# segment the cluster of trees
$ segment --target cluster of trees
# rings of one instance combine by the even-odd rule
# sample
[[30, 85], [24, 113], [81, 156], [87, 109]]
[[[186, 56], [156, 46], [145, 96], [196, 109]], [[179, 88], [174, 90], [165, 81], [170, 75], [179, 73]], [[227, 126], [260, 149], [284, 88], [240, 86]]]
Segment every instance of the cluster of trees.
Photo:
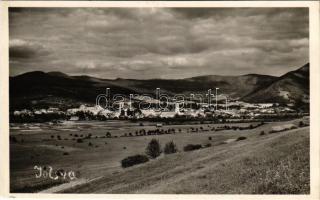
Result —
[[[63, 138], [59, 135], [51, 135], [50, 138], [51, 140], [55, 139], [60, 140], [74, 140], [78, 143], [83, 143], [85, 139], [89, 139], [92, 138], [92, 134], [90, 133], [83, 135], [84, 134], [79, 134], [75, 133], [75, 134], [70, 133], [69, 136], [73, 138], [66, 138], [68, 137]], [[97, 136], [96, 137], [97, 139]]]
[[101, 120], [103, 120], [103, 116], [94, 115], [92, 112], [88, 111], [78, 111], [75, 113], [75, 117], [76, 115], [79, 119], [80, 120], [98, 120], [96, 119], [101, 118]]
[[[261, 122], [255, 125], [251, 124], [250, 125], [245, 127], [241, 126], [230, 126], [226, 125], [217, 127], [210, 127], [208, 124], [208, 128], [204, 128], [203, 126], [197, 127], [189, 127], [191, 128], [187, 129], [187, 132], [194, 132], [194, 133], [210, 131], [232, 130], [243, 130], [254, 129], [265, 124], [264, 122]], [[176, 130], [175, 128], [170, 128], [166, 130], [162, 129], [158, 129], [150, 130], [146, 131], [145, 129], [138, 130], [133, 133], [129, 132], [130, 133], [124, 133], [121, 137], [143, 136], [156, 135], [170, 134], [174, 134], [178, 132], [182, 132], [182, 130], [180, 129]]]
[[[144, 129], [138, 130], [140, 131], [135, 131], [135, 133], [130, 133], [132, 132], [126, 133], [125, 133], [120, 137], [126, 137], [130, 136], [128, 137], [137, 136], [145, 136], [156, 135], [171, 134], [175, 134], [176, 132], [177, 131], [173, 128], [170, 128], [166, 130], [162, 129], [149, 130], [147, 131]], [[181, 129], [178, 130], [181, 132]]]
[[[104, 115], [99, 114], [95, 115], [95, 114], [89, 111], [84, 111], [80, 110], [82, 111], [78, 111], [74, 114], [80, 119], [78, 120], [97, 120], [104, 121], [109, 119], [109, 117], [107, 117]], [[140, 109], [128, 110], [127, 110], [125, 114], [125, 110], [122, 109], [120, 114], [119, 119], [128, 119], [130, 117], [134, 117], [138, 115], [141, 115], [142, 113]], [[115, 117], [110, 117], [113, 118]]]
[[180, 115], [176, 115], [172, 118], [161, 118], [160, 116], [152, 117], [146, 117], [138, 119], [130, 119], [134, 122], [138, 120], [141, 121], [160, 122], [166, 124], [182, 124], [186, 122], [191, 122], [208, 121], [208, 123], [222, 123], [222, 120], [226, 121], [227, 117], [223, 116], [201, 116], [196, 116]]
[[[252, 119], [251, 116], [243, 116], [240, 118], [235, 118], [228, 116], [220, 115], [222, 116], [211, 116], [213, 115], [197, 116], [195, 117], [193, 116], [177, 115], [172, 118], [150, 117], [145, 117], [137, 119], [131, 118], [138, 115], [142, 113], [138, 109], [133, 111], [127, 111], [127, 117], [124, 113], [124, 109], [121, 113], [119, 119], [124, 119], [131, 120], [134, 122], [138, 120], [141, 121], [161, 122], [167, 124], [182, 124], [188, 122], [199, 122], [204, 123], [205, 120], [209, 123], [230, 123], [235, 122], [234, 120], [239, 123], [253, 121], [280, 121], [293, 119], [299, 117], [306, 115], [301, 113], [294, 113], [272, 114], [260, 115]], [[59, 120], [70, 120], [71, 116], [63, 112], [53, 113], [31, 114], [27, 114], [15, 115], [12, 113], [10, 113], [10, 122], [18, 123], [47, 122], [51, 121], [52, 122]], [[104, 121], [110, 119], [103, 115], [96, 115], [89, 111], [78, 111], [73, 115], [76, 116], [81, 120], [97, 120]]]
[[67, 116], [65, 113], [61, 112], [56, 112], [58, 113], [51, 113], [33, 114], [26, 114], [14, 115], [12, 112], [10, 115], [10, 122], [13, 123], [35, 123], [52, 122], [56, 122], [59, 120], [66, 120], [70, 119], [70, 116]]
[[[133, 156], [130, 156], [122, 160], [121, 163], [122, 167], [124, 168], [139, 164], [144, 163], [149, 161], [149, 159], [154, 159], [160, 156], [162, 153], [167, 154], [173, 154], [179, 151], [176, 145], [173, 141], [171, 141], [165, 144], [164, 148], [161, 147], [161, 145], [157, 139], [152, 139], [148, 144], [145, 150], [145, 155], [138, 154]], [[210, 143], [203, 146], [200, 144], [190, 144], [186, 145], [183, 149], [185, 151], [191, 151], [203, 148], [211, 147]]]
[[255, 122], [276, 121], [280, 121], [286, 119], [293, 119], [294, 117], [293, 118], [292, 114], [290, 118], [282, 116], [279, 117], [279, 120], [276, 116], [275, 118], [269, 116], [269, 117], [265, 116], [265, 117], [260, 116], [253, 119], [250, 117], [233, 118], [225, 116], [221, 116], [201, 117], [181, 116], [176, 116], [173, 118], [162, 118], [158, 117], [134, 119], [129, 119], [133, 122], [143, 121], [154, 122], [159, 122], [167, 125], [188, 124], [215, 124], [236, 123], [251, 123]]
[[262, 114], [258, 116], [255, 116], [255, 119], [260, 120], [273, 122], [274, 121], [284, 121], [299, 118], [304, 116], [309, 115], [309, 113], [295, 112], [293, 113], [285, 113], [267, 114]]
[[261, 122], [255, 125], [251, 124], [250, 125], [245, 127], [239, 126], [227, 126], [229, 125], [221, 126], [216, 128], [215, 131], [228, 130], [246, 130], [258, 128], [258, 127], [264, 125], [265, 123], [263, 122]]
[[227, 125], [216, 127], [210, 127], [209, 124], [207, 129], [201, 126], [199, 127], [192, 127], [189, 129], [187, 129], [187, 132], [191, 132], [196, 133], [200, 132], [213, 131], [231, 130], [243, 130], [254, 129], [265, 124], [264, 122], [261, 122], [255, 125], [251, 124], [250, 125], [245, 127], [241, 126], [231, 126]]
[[[200, 132], [209, 131], [208, 129], [204, 129], [201, 125], [201, 127], [198, 128], [197, 126], [196, 128], [192, 127], [191, 126], [190, 131], [189, 131], [189, 129], [186, 131], [189, 132], [192, 131], [191, 132], [197, 132], [202, 131]], [[214, 127], [210, 129], [213, 131], [216, 129]]]
[[146, 152], [145, 152], [149, 157], [153, 159], [161, 155], [162, 151], [165, 154], [172, 154], [177, 152], [178, 150], [175, 143], [172, 141], [169, 142], [165, 144], [163, 151], [162, 148], [158, 140], [156, 139], [152, 139], [149, 143], [146, 148]]
[[175, 143], [172, 141], [169, 142], [165, 144], [164, 148], [163, 150], [158, 140], [156, 139], [152, 139], [148, 144], [145, 151], [145, 155], [138, 154], [133, 156], [130, 156], [122, 160], [121, 163], [122, 167], [124, 168], [139, 164], [149, 161], [149, 157], [150, 159], [154, 159], [160, 156], [162, 153], [167, 154], [172, 154], [177, 152], [178, 150]]

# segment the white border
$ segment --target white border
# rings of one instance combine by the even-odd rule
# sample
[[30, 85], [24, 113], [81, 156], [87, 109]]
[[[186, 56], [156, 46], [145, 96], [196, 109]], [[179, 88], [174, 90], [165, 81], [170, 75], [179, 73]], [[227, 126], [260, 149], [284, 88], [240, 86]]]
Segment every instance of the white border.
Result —
[[[211, 1], [202, 2], [196, 1], [171, 1], [173, 2], [157, 1], [142, 2], [132, 1], [128, 2], [122, 1], [107, 1], [109, 2], [86, 1], [15, 1], [0, 2], [0, 70], [0, 109], [1, 113], [0, 118], [0, 149], [1, 147], [0, 165], [1, 169], [0, 174], [0, 194], [10, 197], [54, 198], [91, 198], [134, 199], [213, 199], [271, 199], [278, 200], [288, 199], [292, 200], [299, 199], [319, 199], [319, 175], [320, 165], [319, 161], [320, 127], [320, 104], [320, 87], [319, 42], [319, 2], [313, 1], [219, 1], [215, 2]], [[310, 62], [310, 99], [311, 137], [310, 142], [311, 169], [310, 173], [311, 179], [311, 191], [310, 195], [135, 195], [131, 194], [127, 195], [95, 194], [15, 194], [9, 193], [9, 118], [8, 84], [9, 80], [8, 43], [8, 7], [309, 7], [309, 18], [310, 44], [309, 48]]]

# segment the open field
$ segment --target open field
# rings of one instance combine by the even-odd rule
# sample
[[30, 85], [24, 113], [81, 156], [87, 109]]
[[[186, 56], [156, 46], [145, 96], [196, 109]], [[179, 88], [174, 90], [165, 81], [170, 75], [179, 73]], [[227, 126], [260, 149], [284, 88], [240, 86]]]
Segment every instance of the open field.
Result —
[[[15, 137], [16, 141], [10, 143], [10, 178], [11, 192], [64, 192], [87, 193], [211, 193], [219, 194], [240, 193], [309, 193], [309, 127], [305, 127], [276, 133], [268, 134], [272, 127], [288, 124], [298, 124], [300, 119], [287, 122], [277, 122], [264, 124], [256, 128], [243, 130], [226, 130], [214, 131], [213, 128], [222, 127], [222, 124], [174, 125], [158, 127], [163, 130], [176, 129], [174, 134], [136, 136], [134, 132], [143, 130], [156, 130], [155, 123], [148, 123], [144, 122], [144, 126], [124, 121], [98, 122], [70, 122], [62, 124], [35, 124], [29, 125], [14, 124], [11, 128], [10, 135]], [[124, 169], [120, 166], [120, 161], [126, 157], [137, 154], [144, 154], [146, 146], [152, 138], [158, 139], [163, 147], [165, 143], [173, 140], [180, 152], [170, 155], [162, 155], [158, 158], [143, 164]], [[54, 170], [62, 169], [67, 171], [72, 170], [76, 172], [77, 179], [70, 181], [61, 179], [57, 181], [46, 178], [35, 178], [34, 165], [41, 166], [52, 166]], [[188, 144], [198, 144], [205, 145], [211, 143], [211, 147], [189, 152], [183, 152], [183, 147]], [[243, 123], [241, 124], [226, 124], [230, 126], [248, 127], [259, 123]], [[234, 141], [241, 136], [248, 138], [240, 141]], [[192, 132], [190, 127], [198, 128], [198, 132]], [[107, 131], [111, 133], [111, 137], [106, 136]], [[261, 131], [265, 131], [265, 135], [260, 135]], [[89, 138], [84, 138], [89, 134], [93, 135]]]

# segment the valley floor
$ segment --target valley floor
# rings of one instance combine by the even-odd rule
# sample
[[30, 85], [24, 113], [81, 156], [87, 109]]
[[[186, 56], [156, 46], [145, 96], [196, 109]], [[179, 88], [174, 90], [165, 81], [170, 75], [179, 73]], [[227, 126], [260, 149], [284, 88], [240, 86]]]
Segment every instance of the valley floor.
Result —
[[[135, 193], [144, 194], [148, 193], [157, 194], [309, 194], [310, 190], [309, 139], [309, 127], [301, 127], [294, 129], [270, 134], [271, 127], [288, 124], [298, 124], [301, 119], [291, 121], [267, 123], [254, 129], [242, 130], [206, 131], [199, 133], [186, 132], [191, 126], [198, 127], [205, 125], [175, 126], [162, 127], [164, 129], [173, 128], [182, 130], [176, 134], [109, 138], [105, 138], [106, 127], [96, 126], [96, 129], [86, 124], [90, 128], [74, 131], [58, 130], [30, 133], [23, 135], [17, 132], [12, 133], [17, 137], [18, 142], [10, 145], [10, 176], [11, 192], [77, 193]], [[123, 169], [120, 165], [120, 161], [127, 156], [138, 154], [144, 154], [145, 147], [152, 138], [157, 138], [162, 145], [169, 141], [175, 141], [179, 150], [177, 154], [163, 155], [146, 163]], [[44, 179], [35, 179], [34, 165], [50, 165], [56, 169], [63, 168], [67, 170], [77, 170], [78, 179], [74, 181], [51, 181]], [[112, 128], [112, 135], [122, 135], [128, 131], [133, 132], [142, 128], [131, 125], [121, 125]], [[188, 144], [200, 144], [204, 145], [210, 143], [212, 146], [189, 152], [184, 152], [182, 147]], [[83, 135], [93, 132], [93, 137], [78, 144], [74, 138], [75, 133]], [[61, 135], [61, 140], [50, 138], [53, 134], [57, 139], [56, 134]], [[155, 128], [150, 125], [142, 127], [146, 130]], [[245, 140], [235, 141], [239, 136], [246, 137]], [[248, 124], [238, 124], [238, 126], [248, 126]], [[93, 146], [88, 145], [89, 141]], [[217, 125], [207, 125], [212, 127]], [[212, 136], [212, 140], [207, 139]]]
[[108, 176], [64, 192], [81, 193], [151, 193], [162, 194], [166, 193], [183, 194], [278, 194], [309, 194], [309, 133], [308, 128], [304, 128], [275, 134], [253, 138], [235, 143], [223, 145], [218, 147], [212, 147], [188, 153], [181, 153], [164, 157], [141, 166], [136, 167], [112, 176]]

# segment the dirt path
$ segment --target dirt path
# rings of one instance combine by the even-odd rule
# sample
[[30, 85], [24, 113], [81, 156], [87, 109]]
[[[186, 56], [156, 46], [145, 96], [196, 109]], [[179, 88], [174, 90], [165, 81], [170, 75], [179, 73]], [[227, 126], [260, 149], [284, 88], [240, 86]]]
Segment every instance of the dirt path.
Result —
[[50, 188], [45, 190], [40, 191], [39, 193], [58, 193], [68, 189], [70, 189], [76, 186], [77, 186], [89, 183], [92, 181], [98, 180], [99, 179], [103, 177], [96, 177], [98, 178], [90, 179], [85, 179], [83, 178], [79, 179], [66, 183], [56, 186]]

